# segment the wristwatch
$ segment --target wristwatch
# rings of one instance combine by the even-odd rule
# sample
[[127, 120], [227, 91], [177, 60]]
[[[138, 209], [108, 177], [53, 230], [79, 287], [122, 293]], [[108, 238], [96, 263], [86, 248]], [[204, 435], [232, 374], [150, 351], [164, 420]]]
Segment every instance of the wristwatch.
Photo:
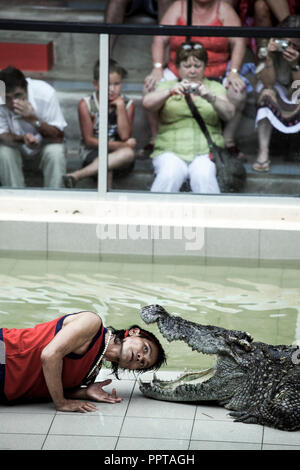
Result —
[[153, 67], [156, 68], [162, 68], [162, 63], [158, 62], [157, 62], [153, 64]]
[[40, 129], [41, 125], [41, 122], [38, 120], [37, 119], [34, 123], [34, 127], [37, 127], [35, 128]]
[[294, 65], [292, 68], [291, 66], [292, 71], [299, 71], [300, 69], [300, 65], [298, 64]]

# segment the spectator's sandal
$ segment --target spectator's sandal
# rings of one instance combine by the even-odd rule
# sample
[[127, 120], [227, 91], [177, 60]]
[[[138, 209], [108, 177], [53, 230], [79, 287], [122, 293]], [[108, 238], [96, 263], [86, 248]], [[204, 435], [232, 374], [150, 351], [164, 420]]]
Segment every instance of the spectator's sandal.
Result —
[[268, 172], [270, 169], [270, 160], [266, 160], [262, 162], [260, 162], [257, 160], [253, 163], [252, 168], [253, 170], [259, 172]]
[[76, 186], [76, 182], [75, 178], [71, 175], [64, 175], [63, 177], [63, 181], [66, 188], [74, 188]]

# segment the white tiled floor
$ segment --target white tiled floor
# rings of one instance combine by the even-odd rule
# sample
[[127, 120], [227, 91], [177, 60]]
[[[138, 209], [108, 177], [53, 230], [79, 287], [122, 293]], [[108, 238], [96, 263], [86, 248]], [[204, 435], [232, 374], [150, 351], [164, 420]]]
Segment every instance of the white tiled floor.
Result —
[[[123, 397], [122, 403], [113, 405], [98, 404], [98, 412], [84, 414], [56, 412], [51, 403], [30, 405], [0, 406], [0, 449], [37, 450], [174, 450], [269, 450], [300, 450], [300, 432], [285, 432], [261, 426], [236, 423], [228, 416], [228, 411], [221, 407], [163, 402], [147, 399], [140, 392], [136, 378], [126, 374], [121, 381], [114, 380], [107, 389], [116, 388], [118, 395]], [[108, 377], [112, 377], [107, 370], [103, 370], [97, 380], [103, 380]], [[160, 375], [165, 377], [176, 374], [162, 371]]]

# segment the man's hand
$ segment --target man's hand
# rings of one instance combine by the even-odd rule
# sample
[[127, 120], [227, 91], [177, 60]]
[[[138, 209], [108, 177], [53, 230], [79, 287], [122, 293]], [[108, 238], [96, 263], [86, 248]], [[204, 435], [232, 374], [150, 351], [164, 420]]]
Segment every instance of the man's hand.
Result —
[[13, 102], [13, 108], [14, 112], [25, 120], [29, 122], [36, 121], [37, 117], [33, 108], [29, 101], [26, 100], [16, 99]]
[[69, 399], [65, 399], [62, 403], [58, 405], [57, 403], [56, 408], [57, 411], [70, 412], [79, 412], [83, 413], [88, 412], [92, 412], [97, 411], [97, 407], [93, 404], [86, 401], [75, 400]]
[[103, 390], [103, 387], [110, 384], [112, 382], [111, 378], [101, 382], [96, 382], [88, 386], [85, 391], [86, 395], [86, 398], [97, 402], [116, 403], [118, 403], [122, 401], [122, 397], [117, 397], [116, 393], [116, 389], [113, 389], [111, 394]]
[[31, 148], [31, 149], [36, 147], [39, 143], [38, 139], [32, 134], [30, 133], [26, 133], [24, 136], [24, 143], [27, 147]]

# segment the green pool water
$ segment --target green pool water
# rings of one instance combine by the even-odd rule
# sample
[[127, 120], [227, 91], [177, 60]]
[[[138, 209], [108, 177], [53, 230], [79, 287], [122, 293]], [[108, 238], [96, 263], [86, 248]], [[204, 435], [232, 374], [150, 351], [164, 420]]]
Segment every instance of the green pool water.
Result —
[[[137, 323], [145, 327], [139, 316], [140, 307], [157, 302], [170, 312], [195, 322], [248, 331], [257, 340], [275, 344], [291, 344], [300, 339], [300, 277], [299, 270], [291, 267], [262, 267], [203, 265], [175, 263], [149, 263], [142, 260], [128, 262], [58, 259], [23, 259], [21, 255], [17, 257], [2, 255], [0, 259], [0, 327], [29, 327], [41, 322], [49, 321], [61, 315], [86, 310], [98, 312], [106, 326], [125, 327]], [[212, 359], [192, 351], [182, 342], [167, 343], [161, 336], [156, 326], [150, 324], [147, 328], [159, 336], [167, 352], [168, 362], [166, 369], [177, 370], [202, 368], [211, 364]]]

